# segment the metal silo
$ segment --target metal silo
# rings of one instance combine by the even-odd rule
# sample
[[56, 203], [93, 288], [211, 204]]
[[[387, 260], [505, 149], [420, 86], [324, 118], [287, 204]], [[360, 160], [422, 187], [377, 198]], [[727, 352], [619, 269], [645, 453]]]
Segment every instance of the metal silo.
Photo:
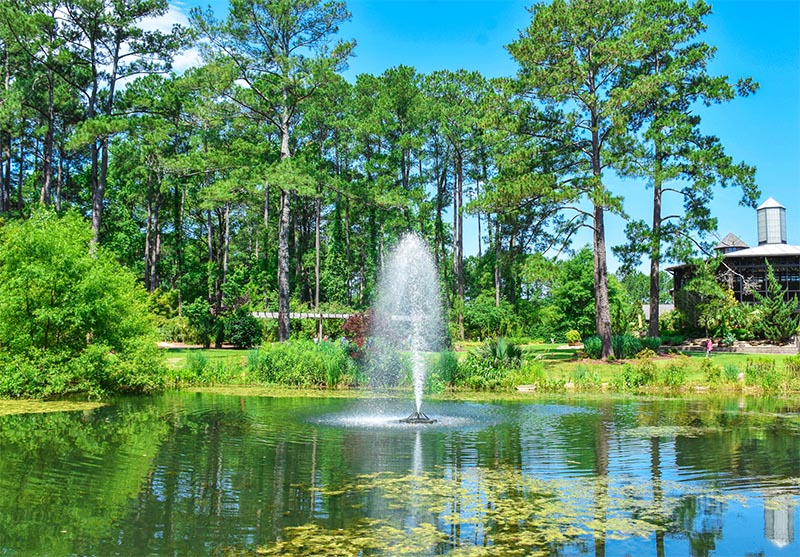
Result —
[[786, 208], [772, 198], [770, 198], [757, 208], [758, 236], [758, 245], [771, 244], [787, 244], [786, 215]]

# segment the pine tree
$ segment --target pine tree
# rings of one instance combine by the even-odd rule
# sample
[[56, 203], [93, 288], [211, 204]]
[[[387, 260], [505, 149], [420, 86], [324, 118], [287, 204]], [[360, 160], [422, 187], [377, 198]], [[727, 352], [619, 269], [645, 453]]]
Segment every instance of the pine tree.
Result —
[[795, 296], [787, 300], [786, 291], [776, 279], [772, 266], [767, 261], [767, 292], [766, 296], [758, 292], [753, 292], [760, 318], [755, 325], [756, 334], [771, 342], [779, 343], [788, 339], [797, 332], [800, 319], [798, 312], [798, 300]]

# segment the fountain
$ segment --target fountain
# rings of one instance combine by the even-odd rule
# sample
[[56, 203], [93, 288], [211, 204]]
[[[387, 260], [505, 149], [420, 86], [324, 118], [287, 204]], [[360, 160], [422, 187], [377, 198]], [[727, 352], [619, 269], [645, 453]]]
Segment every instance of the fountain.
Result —
[[410, 355], [416, 411], [399, 422], [410, 424], [430, 424], [436, 421], [423, 413], [421, 409], [429, 352], [441, 350], [444, 337], [438, 276], [432, 256], [424, 240], [413, 234], [405, 234], [392, 252], [383, 271], [373, 321], [373, 336], [378, 340], [377, 345], [392, 349], [408, 351]]

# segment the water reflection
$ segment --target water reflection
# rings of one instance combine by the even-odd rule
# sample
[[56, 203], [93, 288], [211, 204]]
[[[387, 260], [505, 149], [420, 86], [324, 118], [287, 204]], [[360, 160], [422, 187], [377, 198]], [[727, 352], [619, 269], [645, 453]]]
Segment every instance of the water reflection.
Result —
[[392, 417], [408, 415], [407, 401], [389, 402], [365, 409], [361, 401], [340, 399], [262, 398], [173, 393], [154, 399], [127, 401], [90, 411], [0, 417], [0, 555], [133, 555], [284, 554], [441, 555], [668, 555], [799, 555], [797, 506], [800, 501], [800, 403], [787, 400], [535, 400], [528, 403], [430, 403], [425, 408], [441, 421], [428, 426], [397, 426]]

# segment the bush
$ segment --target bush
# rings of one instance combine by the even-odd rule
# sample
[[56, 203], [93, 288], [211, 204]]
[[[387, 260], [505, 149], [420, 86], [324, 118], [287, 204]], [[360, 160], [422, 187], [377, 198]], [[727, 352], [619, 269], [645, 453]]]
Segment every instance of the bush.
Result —
[[745, 380], [748, 385], [760, 387], [766, 391], [775, 391], [779, 389], [780, 385], [780, 376], [776, 368], [775, 361], [771, 359], [752, 359], [748, 358], [745, 367]]
[[640, 340], [643, 347], [657, 353], [662, 345], [662, 339], [659, 337], [644, 337], [640, 339]]
[[726, 382], [732, 383], [738, 381], [740, 370], [738, 366], [734, 364], [726, 364], [723, 369], [723, 377]]
[[226, 336], [229, 342], [236, 348], [250, 348], [261, 343], [262, 331], [259, 320], [243, 308], [239, 308], [234, 314], [227, 319], [225, 324], [226, 330]]
[[662, 385], [669, 387], [679, 387], [685, 384], [688, 373], [687, 371], [691, 365], [691, 359], [686, 356], [680, 356], [677, 358], [667, 363], [658, 373], [659, 381]]
[[498, 334], [508, 334], [517, 324], [517, 317], [511, 304], [507, 300], [502, 300], [500, 306], [496, 305], [494, 297], [481, 294], [473, 300], [468, 301], [464, 307], [464, 321], [465, 333], [468, 338], [484, 338]]
[[580, 343], [582, 339], [581, 334], [576, 330], [572, 329], [566, 332], [565, 335], [566, 341], [571, 345], [581, 344]]
[[517, 346], [509, 342], [504, 338], [500, 338], [488, 341], [479, 349], [478, 354], [485, 359], [492, 360], [494, 365], [499, 366], [518, 367], [521, 361], [522, 355], [522, 350]]
[[662, 345], [675, 346], [683, 344], [686, 340], [687, 336], [680, 334], [662, 334], [661, 337]]
[[[641, 339], [631, 335], [616, 335], [612, 337], [612, 345], [615, 359], [632, 359], [642, 350], [643, 346]], [[594, 359], [600, 359], [602, 352], [602, 342], [599, 336], [592, 336], [584, 339], [584, 353], [587, 358]]]
[[[457, 355], [451, 351], [445, 351], [440, 353], [431, 365], [428, 371], [428, 376], [431, 383], [441, 382], [444, 386], [453, 385], [458, 374], [459, 361]], [[431, 390], [436, 390], [432, 388]]]
[[784, 367], [787, 372], [796, 374], [800, 374], [800, 353], [799, 355], [791, 356], [786, 357], [784, 361]]
[[48, 210], [34, 211], [29, 220], [9, 223], [0, 230], [0, 353], [5, 354], [0, 364], [3, 378], [0, 395], [48, 397], [71, 393], [85, 393], [97, 397], [113, 392], [138, 393], [162, 389], [165, 369], [157, 347], [157, 332], [155, 322], [148, 309], [148, 297], [133, 274], [119, 264], [112, 255], [99, 246], [93, 246], [91, 229], [77, 213], [69, 213], [60, 218]]
[[642, 349], [642, 343], [639, 338], [631, 335], [617, 335], [612, 337], [612, 343], [614, 354], [617, 359], [633, 359]]
[[497, 390], [503, 388], [507, 383], [508, 368], [502, 365], [500, 361], [492, 357], [488, 357], [479, 350], [478, 351], [470, 352], [458, 367], [458, 372], [454, 381], [457, 386], [464, 386], [476, 390]]
[[199, 298], [191, 303], [184, 306], [183, 312], [188, 321], [188, 325], [192, 332], [192, 338], [198, 342], [205, 348], [209, 348], [213, 339], [216, 337], [217, 325], [217, 318], [212, 314], [210, 304], [203, 298]]
[[331, 388], [337, 386], [343, 378], [357, 376], [353, 369], [354, 364], [347, 353], [347, 347], [339, 343], [324, 341], [318, 344], [311, 341], [301, 340], [266, 345], [255, 351], [255, 355], [248, 357], [248, 365], [253, 378], [262, 383], [304, 387], [326, 387]]
[[586, 338], [583, 343], [584, 347], [584, 353], [587, 358], [592, 359], [600, 359], [602, 352], [602, 342], [599, 336], [592, 336]]

